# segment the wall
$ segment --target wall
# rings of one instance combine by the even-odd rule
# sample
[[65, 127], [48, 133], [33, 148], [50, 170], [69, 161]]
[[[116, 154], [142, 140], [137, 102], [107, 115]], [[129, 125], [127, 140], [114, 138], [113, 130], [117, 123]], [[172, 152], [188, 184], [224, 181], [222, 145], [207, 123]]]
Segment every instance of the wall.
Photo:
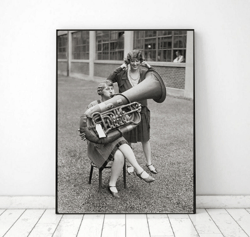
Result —
[[[26, 0], [22, 1], [11, 0], [0, 2], [0, 22], [4, 22], [1, 27], [0, 48], [0, 105], [1, 109], [0, 138], [0, 195], [55, 195], [55, 166], [56, 84], [55, 80], [56, 70], [56, 29], [80, 29], [121, 28], [130, 29], [153, 28], [195, 29], [196, 91], [196, 164], [197, 194], [232, 195], [250, 195], [250, 174], [249, 170], [250, 164], [250, 108], [249, 104], [250, 98], [250, 71], [249, 62], [250, 46], [249, 42], [250, 34], [250, 16], [249, 12], [250, 2], [246, 0], [207, 0], [203, 1], [193, 0], [166, 1], [161, 0], [154, 4], [139, 0], [135, 1], [131, 4], [123, 4], [121, 9], [116, 0], [108, 0], [99, 5], [92, 1], [86, 6], [84, 1], [38, 1]], [[126, 13], [131, 13], [131, 9], [138, 9], [131, 16], [125, 19]], [[111, 5], [118, 8], [115, 12], [113, 7], [109, 9]]]
[[71, 65], [71, 72], [75, 73], [88, 75], [89, 73], [89, 63], [79, 62], [72, 62]]
[[[161, 75], [164, 82], [167, 87], [169, 87], [181, 89], [185, 89], [185, 67], [161, 67], [153, 66], [160, 75]], [[113, 70], [114, 70], [122, 64], [122, 62], [119, 64], [111, 64], [95, 63], [94, 71], [94, 75], [98, 77], [108, 77]]]
[[185, 67], [160, 67], [154, 66], [154, 67], [156, 70], [161, 76], [167, 87], [170, 87], [180, 89], [185, 89]]
[[114, 70], [122, 64], [123, 63], [115, 64], [110, 64], [112, 63], [107, 64], [99, 63], [95, 63], [94, 66], [94, 76], [99, 77], [107, 78], [113, 70]]
[[67, 76], [67, 61], [63, 61], [59, 60], [58, 63], [58, 72], [59, 74]]

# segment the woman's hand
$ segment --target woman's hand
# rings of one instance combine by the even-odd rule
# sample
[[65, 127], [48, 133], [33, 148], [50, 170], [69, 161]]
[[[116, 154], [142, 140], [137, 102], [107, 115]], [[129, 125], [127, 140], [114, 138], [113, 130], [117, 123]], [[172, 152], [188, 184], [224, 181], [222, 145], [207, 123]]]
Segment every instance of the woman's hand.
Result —
[[85, 141], [86, 140], [85, 133], [82, 132], [81, 134], [80, 130], [80, 129], [77, 130], [80, 132], [79, 137], [80, 135], [81, 139]]
[[122, 69], [127, 68], [127, 66], [125, 62], [120, 66]]
[[152, 67], [145, 61], [144, 61], [140, 64], [147, 67], [148, 69]]

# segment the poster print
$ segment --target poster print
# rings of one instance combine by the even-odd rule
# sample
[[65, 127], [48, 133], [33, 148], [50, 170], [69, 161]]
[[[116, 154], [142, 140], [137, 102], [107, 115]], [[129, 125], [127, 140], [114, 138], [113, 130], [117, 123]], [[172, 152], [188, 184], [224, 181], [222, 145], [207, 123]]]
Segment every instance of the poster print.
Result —
[[57, 56], [57, 76], [56, 177], [56, 212], [61, 214], [74, 213], [176, 213], [195, 213], [195, 167], [194, 66], [194, 30], [176, 30], [170, 29], [154, 30], [72, 30], [56, 30], [57, 44], [56, 52]]

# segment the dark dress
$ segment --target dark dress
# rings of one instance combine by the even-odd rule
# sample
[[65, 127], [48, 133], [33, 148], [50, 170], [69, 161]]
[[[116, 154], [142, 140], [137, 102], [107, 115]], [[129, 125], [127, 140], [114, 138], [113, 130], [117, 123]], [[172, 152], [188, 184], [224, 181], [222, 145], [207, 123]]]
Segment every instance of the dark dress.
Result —
[[[128, 132], [123, 134], [124, 138], [130, 143], [145, 142], [149, 140], [150, 138], [150, 111], [147, 106], [147, 100], [144, 100], [140, 101], [136, 101], [142, 105], [141, 116], [141, 121], [137, 127], [136, 127], [132, 130]], [[127, 71], [127, 69], [123, 69], [119, 66], [107, 79], [112, 81], [113, 83], [117, 83], [119, 88], [119, 93], [122, 93], [132, 88], [132, 86], [128, 78]], [[149, 69], [143, 66], [140, 66], [139, 71], [140, 69], [140, 78], [138, 83], [139, 83], [145, 79], [145, 75], [148, 70], [152, 70], [154, 69]]]
[[[104, 168], [107, 164], [109, 161], [113, 161], [114, 159], [114, 155], [118, 148], [123, 144], [128, 144], [128, 142], [123, 138], [125, 137], [121, 137], [116, 140], [110, 143], [106, 144], [98, 144], [88, 141], [88, 146], [87, 153], [88, 151], [88, 156], [93, 163], [99, 168]], [[88, 109], [89, 108], [98, 104], [102, 102], [99, 100], [97, 100], [92, 102], [88, 105]]]

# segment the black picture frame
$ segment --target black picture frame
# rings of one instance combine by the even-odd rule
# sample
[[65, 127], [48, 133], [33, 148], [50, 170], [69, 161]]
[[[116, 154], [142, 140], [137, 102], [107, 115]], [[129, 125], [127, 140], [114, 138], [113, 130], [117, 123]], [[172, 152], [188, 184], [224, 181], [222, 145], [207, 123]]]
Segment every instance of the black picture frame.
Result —
[[[194, 29], [133, 29], [129, 30], [115, 29], [57, 29], [56, 34], [56, 214], [110, 214], [196, 214], [195, 141], [195, 52]], [[80, 139], [79, 130], [80, 116], [86, 111], [86, 107], [94, 98], [99, 99], [95, 89], [99, 83], [105, 80], [112, 71], [121, 65], [128, 49], [133, 50], [137, 39], [134, 38], [135, 32], [144, 32], [144, 37], [140, 38], [143, 46], [142, 52], [155, 52], [154, 57], [146, 61], [158, 72], [166, 86], [167, 96], [165, 101], [161, 105], [149, 100], [148, 105], [151, 111], [151, 121], [150, 126], [151, 134], [152, 161], [158, 170], [158, 174], [150, 174], [155, 178], [155, 182], [148, 184], [140, 180], [137, 176], [129, 175], [123, 172], [126, 177], [126, 190], [124, 186], [124, 181], [121, 174], [117, 182], [120, 198], [116, 199], [109, 193], [107, 188], [111, 170], [104, 169], [102, 177], [103, 187], [99, 189], [99, 180], [100, 174], [95, 167], [92, 171], [92, 181], [89, 185], [89, 178], [91, 166], [87, 153], [87, 142]], [[124, 32], [124, 52], [122, 56], [112, 48], [111, 32], [117, 32], [118, 38], [122, 36], [120, 32]], [[146, 166], [141, 144], [139, 143], [131, 146], [142, 167], [150, 173]], [[109, 52], [104, 51], [105, 40], [99, 44], [96, 40], [97, 31], [109, 33]], [[174, 54], [178, 49], [184, 55], [186, 61], [179, 63], [173, 62]], [[150, 43], [153, 49], [146, 49]], [[89, 40], [84, 39], [85, 35], [89, 35]], [[67, 44], [62, 36], [67, 37]], [[116, 93], [119, 89], [115, 84]], [[175, 39], [183, 42], [176, 43]]]

